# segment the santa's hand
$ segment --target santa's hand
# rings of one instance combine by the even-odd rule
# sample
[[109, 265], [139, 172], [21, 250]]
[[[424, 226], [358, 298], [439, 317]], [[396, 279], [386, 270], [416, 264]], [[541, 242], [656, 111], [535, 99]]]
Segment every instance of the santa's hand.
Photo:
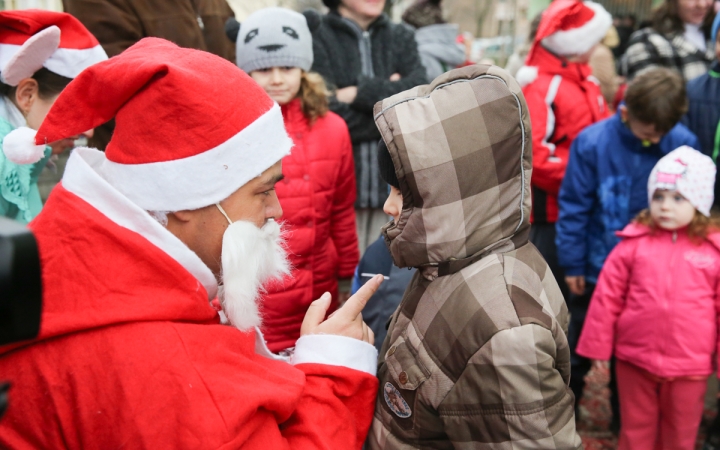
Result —
[[345, 336], [361, 340], [374, 344], [374, 335], [371, 329], [363, 322], [361, 313], [370, 298], [376, 291], [384, 279], [383, 275], [376, 275], [359, 289], [356, 294], [350, 297], [345, 304], [330, 317], [323, 321], [331, 302], [331, 294], [325, 293], [322, 297], [311, 304], [307, 312], [301, 327], [301, 336], [313, 334], [325, 334]]

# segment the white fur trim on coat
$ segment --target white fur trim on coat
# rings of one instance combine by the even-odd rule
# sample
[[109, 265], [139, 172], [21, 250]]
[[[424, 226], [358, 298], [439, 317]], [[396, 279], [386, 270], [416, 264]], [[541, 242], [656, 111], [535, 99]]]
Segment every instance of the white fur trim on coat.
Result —
[[374, 346], [361, 340], [336, 335], [316, 334], [301, 336], [296, 343], [295, 351], [291, 359], [291, 364], [296, 365], [306, 363], [313, 363], [347, 367], [376, 376], [378, 352]]
[[534, 66], [522, 66], [517, 72], [515, 76], [516, 80], [521, 87], [525, 87], [533, 82], [537, 79], [538, 75], [538, 67]]
[[587, 1], [583, 4], [592, 9], [595, 13], [592, 19], [581, 27], [565, 31], [559, 31], [543, 39], [542, 44], [549, 50], [558, 55], [566, 56], [573, 55], [579, 55], [585, 53], [602, 40], [605, 35], [612, 24], [612, 16], [599, 4], [591, 1]]
[[275, 103], [272, 108], [234, 136], [216, 147], [196, 155], [176, 160], [139, 164], [121, 164], [106, 159], [101, 168], [102, 176], [126, 197], [146, 211], [174, 211], [198, 209], [221, 201], [290, 153], [293, 143], [285, 130], [280, 107]]

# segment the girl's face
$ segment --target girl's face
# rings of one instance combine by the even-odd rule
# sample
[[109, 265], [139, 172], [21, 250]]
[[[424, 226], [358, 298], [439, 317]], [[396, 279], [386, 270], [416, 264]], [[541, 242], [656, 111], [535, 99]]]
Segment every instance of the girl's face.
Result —
[[397, 224], [403, 207], [403, 199], [402, 194], [400, 190], [396, 188], [391, 186], [391, 190], [387, 199], [384, 204], [383, 211], [387, 214], [393, 217], [394, 222]]
[[684, 24], [701, 25], [708, 14], [713, 5], [713, 0], [677, 0], [678, 4], [678, 15]]
[[273, 68], [262, 69], [251, 72], [250, 76], [266, 91], [268, 95], [280, 105], [285, 105], [294, 99], [299, 92], [302, 78], [302, 69], [295, 67], [271, 67]]
[[652, 218], [659, 227], [666, 230], [676, 230], [688, 226], [695, 216], [696, 211], [695, 207], [680, 194], [676, 191], [672, 190], [656, 190], [653, 195], [650, 207], [650, 213]]

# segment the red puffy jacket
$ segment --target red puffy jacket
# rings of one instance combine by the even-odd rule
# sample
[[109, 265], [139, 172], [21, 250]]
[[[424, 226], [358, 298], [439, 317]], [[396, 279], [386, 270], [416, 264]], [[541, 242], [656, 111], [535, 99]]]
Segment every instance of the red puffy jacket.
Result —
[[297, 99], [282, 107], [285, 126], [294, 143], [291, 154], [283, 159], [283, 180], [275, 186], [283, 211], [282, 219], [288, 231], [288, 250], [293, 270], [291, 276], [280, 283], [271, 284], [263, 300], [263, 331], [270, 350], [276, 352], [293, 346], [298, 338], [302, 321], [310, 303], [326, 292], [330, 292], [334, 299], [333, 311], [337, 306], [338, 279], [351, 278], [359, 259], [359, 250], [356, 229], [354, 206], [356, 195], [355, 175], [351, 141], [347, 127], [342, 118], [330, 111], [311, 126], [302, 111], [300, 101]]
[[[532, 222], [556, 222], [558, 214], [557, 196], [565, 173], [572, 143], [576, 137], [584, 128], [609, 116], [609, 112], [597, 81], [592, 75], [590, 65], [570, 62], [554, 55], [539, 45], [534, 50], [532, 61], [528, 61], [528, 66], [537, 68], [537, 76], [522, 88], [531, 118], [533, 143], [533, 170], [532, 179], [533, 205]], [[517, 80], [523, 85], [523, 76], [519, 71]], [[523, 67], [522, 71], [527, 72], [528, 67]]]

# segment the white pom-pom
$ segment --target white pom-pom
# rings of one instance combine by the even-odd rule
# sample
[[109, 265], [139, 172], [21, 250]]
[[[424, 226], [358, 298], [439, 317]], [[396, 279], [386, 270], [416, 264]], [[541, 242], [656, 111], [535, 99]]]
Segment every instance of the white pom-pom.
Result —
[[45, 151], [45, 145], [35, 145], [36, 130], [26, 127], [21, 127], [14, 130], [5, 136], [2, 145], [5, 156], [11, 161], [17, 164], [32, 164], [43, 158]]
[[516, 80], [521, 87], [524, 87], [530, 84], [537, 79], [538, 75], [538, 67], [534, 66], [522, 66], [518, 71], [515, 77]]

